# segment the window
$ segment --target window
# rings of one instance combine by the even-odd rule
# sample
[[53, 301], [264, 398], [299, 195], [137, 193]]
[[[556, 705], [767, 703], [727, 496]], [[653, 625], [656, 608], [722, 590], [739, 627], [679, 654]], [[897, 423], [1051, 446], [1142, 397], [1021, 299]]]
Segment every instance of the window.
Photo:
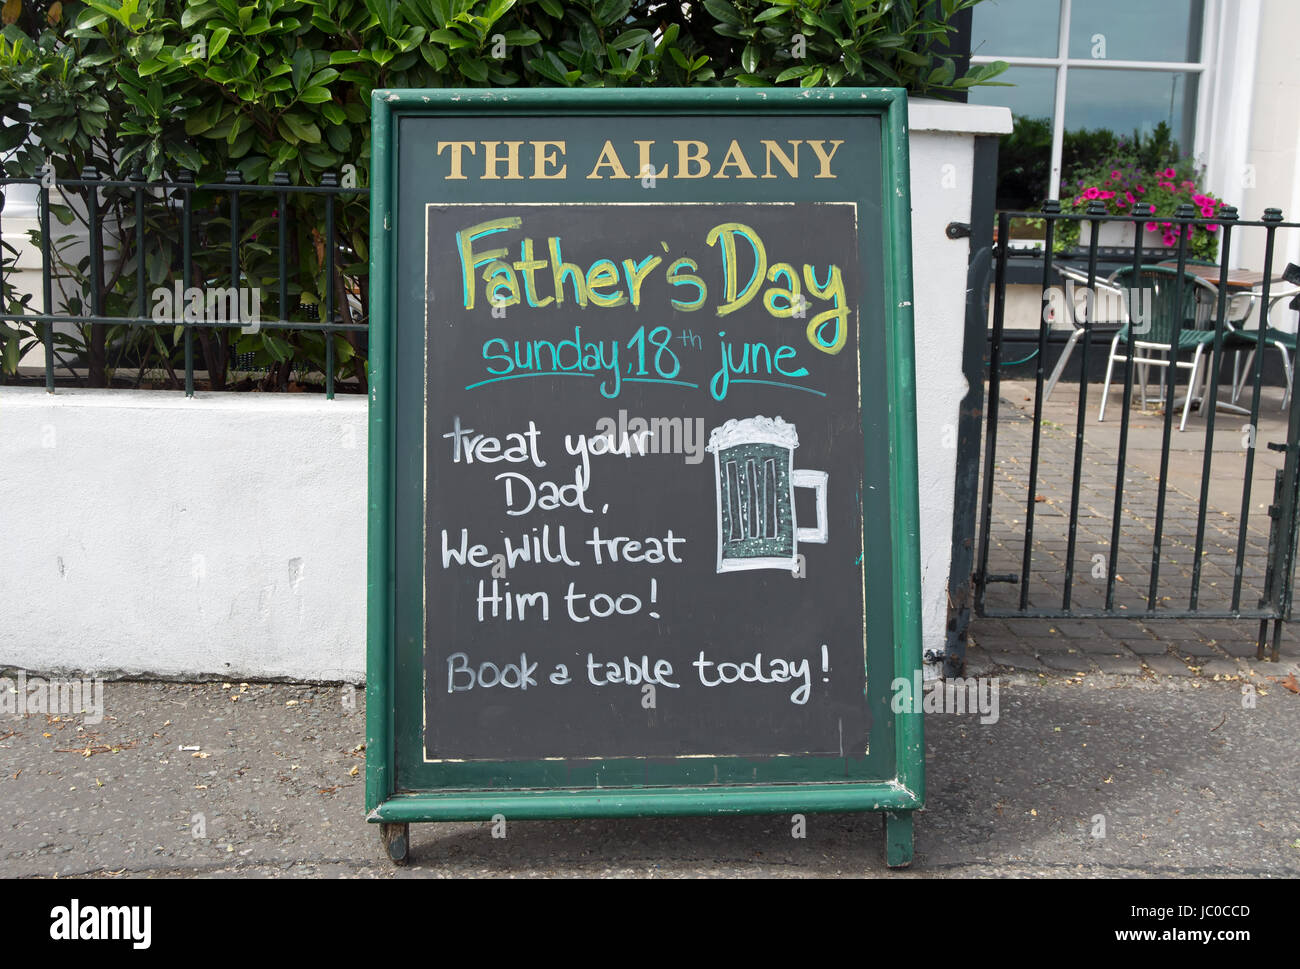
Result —
[[1060, 198], [1062, 180], [1074, 166], [1094, 163], [1099, 147], [1119, 139], [1170, 137], [1185, 156], [1197, 150], [1197, 102], [1207, 66], [1204, 40], [1205, 0], [985, 0], [973, 10], [971, 52], [974, 65], [1003, 60], [1011, 66], [998, 80], [1016, 87], [974, 87], [969, 102], [1010, 107], [1015, 120], [1015, 132], [1003, 141], [999, 156], [999, 208], [1033, 208], [1044, 198]]

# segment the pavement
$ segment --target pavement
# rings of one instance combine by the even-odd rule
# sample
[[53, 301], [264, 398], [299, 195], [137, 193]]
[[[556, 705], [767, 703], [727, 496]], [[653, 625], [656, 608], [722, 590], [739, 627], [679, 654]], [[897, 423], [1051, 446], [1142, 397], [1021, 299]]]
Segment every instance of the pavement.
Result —
[[999, 669], [997, 720], [971, 713], [926, 716], [928, 805], [916, 818], [916, 861], [907, 873], [885, 868], [880, 817], [873, 815], [809, 815], [803, 839], [787, 816], [510, 822], [502, 839], [487, 822], [412, 825], [412, 863], [397, 869], [381, 853], [377, 827], [364, 822], [364, 696], [349, 686], [115, 681], [105, 684], [103, 721], [38, 713], [0, 718], [0, 876], [109, 878], [189, 876], [417, 878], [426, 877], [684, 877], [1225, 876], [1295, 876], [1300, 874], [1299, 764], [1293, 742], [1300, 733], [1300, 697], [1281, 682], [1297, 665], [1262, 663], [1239, 679], [1199, 672], [1134, 676]]

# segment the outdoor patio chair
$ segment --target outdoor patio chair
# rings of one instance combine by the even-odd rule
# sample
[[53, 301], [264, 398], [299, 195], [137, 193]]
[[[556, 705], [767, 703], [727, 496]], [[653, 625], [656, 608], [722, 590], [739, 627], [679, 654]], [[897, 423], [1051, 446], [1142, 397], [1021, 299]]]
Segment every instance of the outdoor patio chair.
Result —
[[[1292, 392], [1294, 360], [1297, 344], [1296, 317], [1288, 306], [1285, 313], [1289, 320], [1289, 327], [1284, 328], [1276, 324], [1273, 317], [1278, 303], [1284, 299], [1289, 300], [1300, 294], [1300, 288], [1289, 288], [1279, 292], [1271, 292], [1266, 312], [1260, 314], [1265, 320], [1264, 343], [1276, 348], [1282, 357], [1287, 386], [1282, 403], [1282, 410], [1286, 409]], [[1250, 377], [1254, 355], [1260, 339], [1260, 330], [1256, 328], [1236, 330], [1236, 339], [1250, 343], [1249, 349], [1243, 347], [1247, 354], [1244, 367], [1239, 366], [1242, 349], [1234, 357], [1232, 402], [1236, 402]], [[1252, 304], [1263, 296], [1261, 292], [1242, 293], [1237, 299], [1249, 300]]]
[[[1049, 399], [1078, 341], [1084, 332], [1084, 328], [1075, 322], [1071, 333], [1044, 387], [1043, 396], [1044, 403]], [[1091, 301], [1091, 305], [1094, 310], [1101, 297], [1108, 297], [1110, 305], [1118, 307], [1119, 318], [1112, 322], [1120, 324], [1127, 323], [1127, 306], [1123, 298], [1124, 292], [1103, 279], [1099, 278], [1094, 281], [1094, 292], [1097, 298]], [[1084, 287], [1088, 285], [1088, 273], [1059, 263], [1053, 266], [1061, 276]]]
[[[1132, 267], [1125, 267], [1113, 273], [1107, 282], [1136, 296], [1133, 303], [1146, 312], [1148, 303], [1142, 290], [1152, 290], [1148, 320], [1138, 320], [1143, 329], [1134, 334], [1133, 363], [1143, 367], [1143, 398], [1145, 402], [1145, 370], [1149, 367], [1168, 368], [1172, 366], [1190, 371], [1179, 431], [1185, 428], [1200, 373], [1201, 360], [1207, 346], [1212, 346], [1215, 336], [1213, 317], [1217, 302], [1218, 288], [1193, 274], [1185, 272], [1182, 277], [1181, 306], [1179, 302], [1179, 275], [1176, 269], [1159, 266], [1142, 266], [1135, 272]], [[1112, 341], [1099, 412], [1099, 421], [1103, 421], [1115, 361], [1127, 362], [1128, 356], [1119, 350], [1122, 342], [1127, 350], [1131, 321], [1122, 325]], [[1225, 346], [1243, 346], [1235, 340], [1237, 332], [1225, 324]], [[1173, 346], [1174, 332], [1181, 319], [1177, 349]], [[1178, 359], [1186, 351], [1193, 353], [1190, 361]]]

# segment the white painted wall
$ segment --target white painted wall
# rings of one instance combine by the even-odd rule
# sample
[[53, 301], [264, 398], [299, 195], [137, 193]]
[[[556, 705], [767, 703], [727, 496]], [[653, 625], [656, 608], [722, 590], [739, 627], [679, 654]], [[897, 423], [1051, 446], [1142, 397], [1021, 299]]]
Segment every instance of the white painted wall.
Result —
[[[365, 669], [366, 401], [360, 398], [222, 393], [112, 392], [0, 388], [0, 528], [5, 556], [0, 588], [6, 616], [0, 626], [0, 665], [37, 670], [244, 678], [279, 677], [360, 681]], [[947, 239], [946, 225], [969, 221], [974, 133], [1010, 132], [1007, 109], [913, 102], [911, 149], [923, 614], [923, 647], [943, 653], [956, 458], [955, 428], [966, 385], [961, 368], [968, 241]]]
[[5, 558], [0, 584], [5, 619], [0, 625], [0, 665], [38, 670], [360, 680], [364, 675], [366, 507], [366, 400], [358, 397], [325, 401], [321, 395], [205, 394], [189, 400], [177, 392], [63, 391], [51, 396], [40, 389], [0, 389], [0, 523]]
[[[949, 240], [945, 230], [950, 222], [970, 222], [970, 214], [975, 134], [1003, 134], [1011, 132], [1011, 112], [1005, 108], [959, 105], [914, 100], [909, 104], [916, 376], [918, 438], [923, 654], [942, 657], [944, 651], [956, 468], [956, 432], [960, 404], [969, 388], [962, 371], [967, 266], [970, 255], [969, 239]], [[926, 678], [939, 675], [942, 661], [926, 664]]]
[[[1241, 214], [1244, 218], [1259, 219], [1266, 207], [1281, 207], [1287, 220], [1300, 218], [1300, 117], [1295, 109], [1300, 92], [1300, 52], [1291, 41], [1300, 29], [1300, 6], [1291, 0], [1262, 0], [1255, 64], [1253, 68], [1254, 83], [1249, 132], [1244, 162], [1253, 177], [1253, 185], [1244, 186]], [[1256, 229], [1241, 233], [1240, 264], [1259, 270], [1264, 266], [1264, 232]], [[1288, 261], [1300, 260], [1300, 234], [1293, 230], [1279, 230], [1276, 242], [1274, 269], [1281, 270]]]

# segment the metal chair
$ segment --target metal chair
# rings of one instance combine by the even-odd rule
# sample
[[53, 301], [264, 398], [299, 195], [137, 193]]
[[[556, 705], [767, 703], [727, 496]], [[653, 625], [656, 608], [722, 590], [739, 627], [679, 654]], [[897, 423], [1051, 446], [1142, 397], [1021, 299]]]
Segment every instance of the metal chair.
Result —
[[[1293, 316], [1291, 326], [1287, 330], [1274, 324], [1273, 315], [1279, 301], [1300, 295], [1300, 288], [1292, 288], [1270, 294], [1270, 299], [1266, 311], [1260, 314], [1264, 321], [1264, 344], [1274, 346], [1282, 357], [1287, 386], [1282, 403], [1282, 410], [1286, 409], [1292, 392], [1293, 382], [1294, 356], [1297, 348], [1297, 334]], [[1250, 375], [1251, 365], [1260, 341], [1260, 332], [1258, 328], [1236, 330], [1237, 339], [1250, 342], [1244, 367], [1239, 367], [1241, 350], [1234, 357], [1232, 401], [1238, 399]], [[1249, 300], [1252, 306], [1261, 299], [1263, 293], [1253, 292], [1240, 294], [1237, 299]]]
[[[1142, 266], [1135, 272], [1131, 266], [1114, 272], [1107, 282], [1125, 291], [1131, 303], [1130, 318], [1120, 329], [1112, 341], [1098, 419], [1103, 422], [1114, 363], [1128, 360], [1127, 355], [1119, 352], [1121, 340], [1127, 345], [1130, 327], [1136, 325], [1133, 335], [1133, 363], [1144, 367], [1143, 394], [1145, 401], [1145, 367], [1190, 369], [1188, 389], [1179, 430], [1185, 429], [1200, 372], [1200, 364], [1206, 347], [1213, 344], [1215, 333], [1212, 322], [1218, 294], [1218, 288], [1192, 273], [1182, 273], [1181, 302], [1179, 296], [1179, 274], [1176, 269], [1159, 266]], [[1180, 353], [1191, 350], [1191, 361], [1179, 360]], [[1178, 346], [1174, 346], [1174, 334], [1180, 323]], [[1224, 335], [1236, 333], [1229, 326]], [[1148, 290], [1152, 293], [1149, 303], [1145, 296]]]
[[[1096, 297], [1103, 296], [1109, 297], [1112, 304], [1118, 307], [1118, 317], [1114, 322], [1121, 324], [1128, 323], [1127, 307], [1124, 301], [1124, 292], [1102, 279], [1095, 279], [1093, 289], [1095, 297], [1086, 301], [1087, 312], [1094, 310], [1098, 301]], [[1078, 341], [1084, 332], [1084, 328], [1076, 323], [1044, 387], [1043, 396], [1044, 403], [1049, 399]], [[1055, 263], [1054, 268], [1066, 280], [1081, 284], [1086, 289], [1088, 282], [1088, 274], [1075, 268]], [[1067, 298], [1068, 308], [1072, 315], [1072, 319], [1076, 319], [1073, 301]]]

